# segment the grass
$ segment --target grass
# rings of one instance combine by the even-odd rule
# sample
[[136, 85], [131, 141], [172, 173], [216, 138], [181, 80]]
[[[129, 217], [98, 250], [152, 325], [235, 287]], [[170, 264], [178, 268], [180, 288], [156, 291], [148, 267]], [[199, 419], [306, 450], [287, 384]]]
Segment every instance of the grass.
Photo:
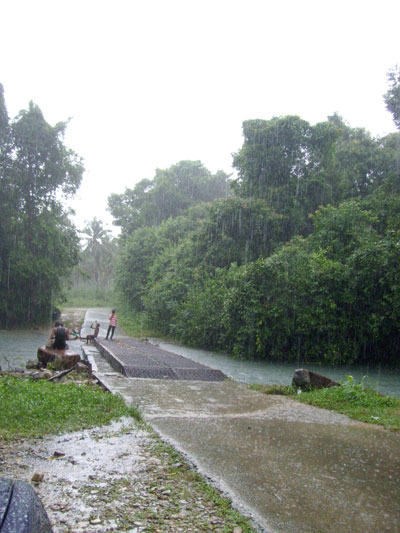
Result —
[[118, 313], [119, 324], [125, 333], [129, 336], [138, 338], [149, 337], [161, 337], [162, 335], [158, 332], [150, 328], [146, 324], [146, 317], [145, 313], [133, 312], [124, 310], [122, 306]]
[[251, 388], [269, 394], [284, 394], [292, 397], [304, 403], [338, 412], [344, 414], [353, 419], [372, 424], [380, 425], [387, 429], [395, 431], [400, 431], [400, 399], [393, 396], [386, 396], [373, 389], [365, 379], [358, 383], [352, 376], [347, 376], [346, 380], [339, 386], [300, 392], [290, 386], [285, 387], [276, 385], [272, 386], [252, 385]]
[[250, 389], [258, 391], [267, 394], [293, 396], [298, 392], [294, 387], [290, 386], [275, 385], [271, 385], [251, 384]]
[[3, 438], [8, 440], [21, 437], [39, 437], [45, 434], [75, 431], [108, 423], [123, 416], [132, 416], [137, 419], [141, 417], [136, 410], [127, 406], [121, 396], [111, 394], [89, 385], [79, 385], [75, 383], [61, 384], [50, 383], [41, 380], [36, 381], [8, 376], [0, 378], [0, 433]]
[[66, 295], [67, 300], [58, 306], [60, 307], [115, 307], [115, 294], [113, 290], [93, 287], [81, 286], [83, 287], [74, 287], [70, 289]]

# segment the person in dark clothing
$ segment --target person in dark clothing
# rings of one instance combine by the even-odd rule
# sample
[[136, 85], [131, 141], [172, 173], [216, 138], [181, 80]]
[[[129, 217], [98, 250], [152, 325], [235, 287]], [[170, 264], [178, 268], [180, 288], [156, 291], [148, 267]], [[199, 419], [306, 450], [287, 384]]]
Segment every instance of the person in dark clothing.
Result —
[[66, 341], [69, 340], [69, 330], [64, 327], [62, 323], [56, 322], [54, 327], [52, 330], [50, 338], [54, 340], [52, 347], [55, 349], [64, 349], [68, 348]]

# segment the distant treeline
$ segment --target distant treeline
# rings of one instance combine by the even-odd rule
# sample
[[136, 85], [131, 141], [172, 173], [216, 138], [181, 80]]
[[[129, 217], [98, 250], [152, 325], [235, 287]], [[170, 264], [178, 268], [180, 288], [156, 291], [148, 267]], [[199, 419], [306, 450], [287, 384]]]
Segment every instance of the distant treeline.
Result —
[[[376, 139], [363, 129], [351, 127], [337, 114], [314, 126], [296, 116], [276, 117], [269, 120], [248, 120], [243, 125], [244, 143], [232, 160], [238, 176], [234, 179], [221, 172], [214, 176], [198, 162], [182, 162], [156, 174], [154, 180], [144, 180], [122, 194], [109, 197], [109, 209], [122, 230], [121, 244], [115, 271], [117, 290], [129, 309], [144, 313], [149, 326], [188, 344], [230, 352], [239, 357], [282, 360], [302, 359], [332, 363], [369, 362], [398, 362], [400, 344], [400, 132]], [[399, 76], [395, 71], [386, 99], [388, 109], [399, 119]]]

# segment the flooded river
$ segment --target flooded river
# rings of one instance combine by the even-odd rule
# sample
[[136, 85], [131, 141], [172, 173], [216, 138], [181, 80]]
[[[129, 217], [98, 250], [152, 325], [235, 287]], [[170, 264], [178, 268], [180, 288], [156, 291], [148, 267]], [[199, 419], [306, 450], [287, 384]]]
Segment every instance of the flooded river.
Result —
[[196, 361], [221, 370], [227, 375], [237, 381], [248, 383], [290, 385], [295, 370], [303, 367], [327, 376], [336, 381], [343, 381], [348, 374], [360, 381], [365, 375], [369, 383], [376, 389], [385, 394], [392, 394], [400, 397], [400, 368], [396, 369], [384, 367], [358, 366], [328, 366], [316, 364], [303, 363], [299, 361], [294, 363], [281, 363], [239, 360], [233, 358], [227, 355], [214, 353], [209, 351], [190, 348], [159, 340], [153, 339], [161, 348], [190, 358]]
[[[226, 355], [198, 349], [189, 348], [157, 339], [152, 339], [152, 342], [157, 343], [161, 348], [190, 358], [201, 363], [221, 370], [228, 376], [235, 380], [246, 383], [276, 384], [285, 385], [290, 384], [295, 368], [305, 367], [327, 376], [336, 381], [342, 381], [349, 374], [359, 380], [366, 376], [373, 387], [386, 394], [393, 394], [400, 397], [400, 369], [382, 367], [350, 366], [335, 367], [320, 365], [304, 364], [300, 361], [288, 364], [240, 360], [234, 359]], [[46, 329], [42, 331], [30, 330], [7, 331], [1, 330], [0, 335], [0, 367], [4, 370], [17, 367], [23, 368], [28, 360], [36, 358], [38, 346], [45, 344], [49, 333]], [[80, 341], [73, 341], [74, 350], [80, 352]]]
[[28, 330], [8, 331], [0, 330], [0, 367], [4, 370], [17, 367], [24, 368], [28, 360], [36, 360], [37, 352], [38, 347], [45, 344], [49, 336], [49, 330]]

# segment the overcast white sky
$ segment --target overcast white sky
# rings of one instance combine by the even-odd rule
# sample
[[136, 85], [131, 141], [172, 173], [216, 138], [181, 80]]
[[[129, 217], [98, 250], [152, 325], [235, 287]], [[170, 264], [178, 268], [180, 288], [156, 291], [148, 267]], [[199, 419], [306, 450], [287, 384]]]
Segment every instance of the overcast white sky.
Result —
[[241, 125], [244, 120], [296, 114], [315, 125], [337, 110], [353, 127], [364, 127], [374, 135], [383, 135], [395, 130], [391, 115], [386, 111], [382, 96], [387, 90], [386, 72], [400, 62], [400, 2], [395, 0], [87, 0], [0, 0], [0, 82], [4, 87], [7, 108], [11, 119], [33, 99], [51, 125], [70, 118], [65, 144], [84, 158], [86, 170], [81, 188], [73, 205], [77, 212], [75, 222], [80, 227], [95, 216], [109, 225], [112, 217], [106, 212], [107, 198], [111, 192], [121, 193], [143, 178], [154, 178], [155, 168], [166, 168], [184, 159], [199, 160], [213, 172], [219, 169], [231, 173], [232, 154], [242, 145]]

